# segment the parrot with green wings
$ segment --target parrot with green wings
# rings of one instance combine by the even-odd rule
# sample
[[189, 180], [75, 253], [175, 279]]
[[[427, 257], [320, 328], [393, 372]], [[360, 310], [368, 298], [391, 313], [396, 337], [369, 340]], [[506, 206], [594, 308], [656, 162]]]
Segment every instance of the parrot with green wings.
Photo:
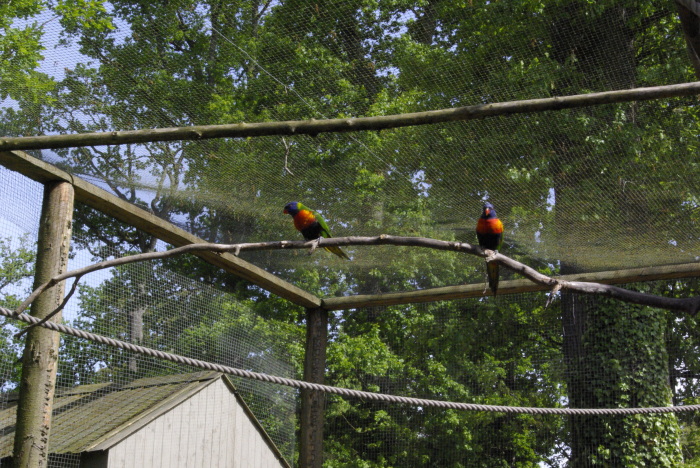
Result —
[[[283, 211], [284, 214], [288, 214], [292, 216], [295, 228], [300, 232], [306, 240], [314, 240], [322, 237], [329, 238], [333, 237], [326, 222], [320, 214], [310, 209], [301, 203], [294, 201], [286, 204]], [[340, 247], [335, 246], [332, 246], [323, 248], [341, 258], [350, 259], [348, 255], [342, 251]]]
[[[482, 213], [477, 222], [476, 232], [479, 244], [483, 249], [496, 250], [500, 249], [503, 239], [503, 224], [498, 218], [492, 203], [484, 202]], [[489, 286], [495, 296], [497, 292], [499, 280], [499, 264], [490, 261], [487, 265], [487, 273]]]

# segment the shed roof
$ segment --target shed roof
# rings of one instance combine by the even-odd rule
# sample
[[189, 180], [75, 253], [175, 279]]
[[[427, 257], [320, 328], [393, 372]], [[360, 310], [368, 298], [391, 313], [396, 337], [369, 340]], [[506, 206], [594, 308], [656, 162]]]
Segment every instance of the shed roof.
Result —
[[[50, 453], [76, 453], [108, 449], [171, 409], [220, 379], [225, 383], [261, 434], [269, 447], [285, 465], [287, 464], [280, 452], [241, 397], [228, 377], [218, 372], [204, 371], [194, 373], [142, 378], [123, 385], [108, 382], [57, 390], [55, 395], [50, 448]], [[7, 405], [0, 413], [0, 459], [12, 455], [18, 393], [7, 394]]]

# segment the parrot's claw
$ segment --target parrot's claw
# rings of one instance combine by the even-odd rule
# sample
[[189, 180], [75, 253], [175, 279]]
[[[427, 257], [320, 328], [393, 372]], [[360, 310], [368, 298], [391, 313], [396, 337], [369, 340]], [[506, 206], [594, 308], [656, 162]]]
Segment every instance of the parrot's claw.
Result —
[[498, 253], [496, 250], [482, 249], [485, 255], [485, 261], [488, 263], [494, 260], [496, 257]]
[[315, 238], [312, 242], [311, 240], [311, 245], [308, 255], [312, 255], [316, 249], [317, 249], [320, 244], [321, 239], [320, 237], [316, 239]]
[[549, 296], [545, 304], [544, 308], [546, 309], [554, 300], [557, 296], [563, 285], [559, 282], [557, 282], [550, 292]]

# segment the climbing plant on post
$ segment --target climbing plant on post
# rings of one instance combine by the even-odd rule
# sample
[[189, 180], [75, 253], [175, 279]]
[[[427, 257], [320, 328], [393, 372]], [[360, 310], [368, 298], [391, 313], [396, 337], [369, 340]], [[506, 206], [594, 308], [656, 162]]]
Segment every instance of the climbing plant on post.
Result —
[[[585, 316], [585, 325], [581, 331], [578, 359], [574, 362], [570, 356], [568, 384], [581, 387], [570, 393], [573, 407], [602, 408], [669, 406], [672, 402], [672, 393], [669, 384], [668, 355], [665, 346], [667, 312], [653, 308], [614, 302], [606, 298], [579, 298], [576, 309]], [[572, 444], [571, 467], [588, 466], [600, 464], [606, 466], [677, 466], [681, 463], [680, 430], [677, 418], [672, 414], [637, 414], [623, 417], [595, 416], [571, 416]]]

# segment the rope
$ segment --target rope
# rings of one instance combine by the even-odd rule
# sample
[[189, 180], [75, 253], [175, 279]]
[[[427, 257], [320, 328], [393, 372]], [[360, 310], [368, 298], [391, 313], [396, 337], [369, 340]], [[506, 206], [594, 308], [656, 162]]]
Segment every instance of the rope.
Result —
[[[349, 389], [318, 384], [248, 371], [241, 369], [194, 359], [141, 346], [110, 338], [49, 321], [39, 325], [45, 328], [98, 343], [176, 363], [250, 379], [306, 390], [316, 391], [339, 395], [344, 397], [416, 406], [472, 411], [497, 412], [517, 414], [576, 415], [626, 415], [699, 411], [700, 405], [639, 408], [601, 408], [597, 409], [520, 407], [476, 404], [444, 401], [397, 396]], [[19, 320], [29, 324], [36, 324], [41, 320], [27, 314], [16, 314], [11, 310], [0, 307], [0, 315]]]

